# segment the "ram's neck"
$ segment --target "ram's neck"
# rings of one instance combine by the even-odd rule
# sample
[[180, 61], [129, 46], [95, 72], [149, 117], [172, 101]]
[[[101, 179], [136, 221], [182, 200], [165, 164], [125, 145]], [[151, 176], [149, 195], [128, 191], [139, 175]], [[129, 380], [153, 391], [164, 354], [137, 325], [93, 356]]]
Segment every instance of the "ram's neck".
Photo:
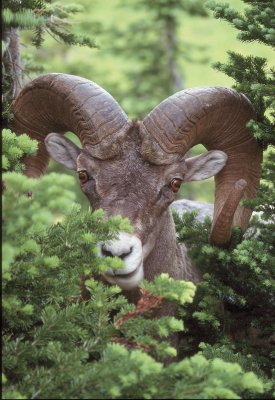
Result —
[[159, 222], [159, 227], [156, 242], [154, 247], [150, 254], [144, 263], [144, 267], [145, 279], [152, 280], [154, 276], [164, 272], [168, 273], [172, 277], [176, 279], [185, 279], [198, 283], [200, 279], [200, 274], [196, 267], [192, 264], [190, 259], [187, 254], [187, 250], [185, 244], [177, 245], [175, 226], [170, 210], [167, 210]]
[[182, 270], [180, 266], [178, 247], [176, 240], [176, 233], [174, 224], [172, 216], [168, 209], [163, 215], [161, 219], [158, 223], [158, 230], [155, 245], [147, 258], [144, 263], [144, 267], [145, 279], [152, 280], [154, 276], [159, 274], [163, 272], [167, 272], [170, 276], [176, 279], [182, 279]]
[[[153, 280], [155, 276], [163, 273], [167, 273], [175, 279], [182, 279], [191, 281], [197, 284], [200, 280], [200, 274], [194, 265], [192, 265], [191, 261], [187, 254], [187, 250], [184, 244], [177, 245], [175, 226], [170, 210], [167, 210], [159, 222], [157, 235], [155, 245], [147, 258], [144, 262], [144, 278], [148, 280]], [[129, 291], [123, 291], [123, 293], [130, 302], [136, 303], [140, 297], [139, 289], [134, 289]]]

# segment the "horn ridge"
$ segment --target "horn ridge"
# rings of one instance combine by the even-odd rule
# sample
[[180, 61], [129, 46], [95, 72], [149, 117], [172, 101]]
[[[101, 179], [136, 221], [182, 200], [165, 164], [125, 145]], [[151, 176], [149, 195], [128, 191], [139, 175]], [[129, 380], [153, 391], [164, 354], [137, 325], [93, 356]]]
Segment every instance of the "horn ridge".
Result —
[[[41, 159], [46, 157], [47, 152], [43, 144], [43, 139], [48, 133], [53, 132], [63, 133], [67, 131], [72, 131], [78, 136], [83, 146], [94, 146], [98, 147], [102, 141], [108, 140], [109, 136], [113, 137], [117, 135], [121, 136], [128, 128], [129, 122], [127, 116], [116, 101], [110, 94], [95, 83], [84, 78], [68, 74], [54, 73], [42, 75], [27, 84], [12, 104], [12, 110], [14, 115], [13, 128], [16, 133], [28, 133], [32, 139], [36, 139], [40, 142], [36, 162], [33, 161], [36, 172], [32, 171], [28, 168], [27, 174], [33, 176], [39, 175], [43, 173], [45, 169], [42, 165]], [[38, 164], [41, 164], [41, 173], [36, 173], [39, 169]], [[29, 157], [27, 160], [29, 165]]]

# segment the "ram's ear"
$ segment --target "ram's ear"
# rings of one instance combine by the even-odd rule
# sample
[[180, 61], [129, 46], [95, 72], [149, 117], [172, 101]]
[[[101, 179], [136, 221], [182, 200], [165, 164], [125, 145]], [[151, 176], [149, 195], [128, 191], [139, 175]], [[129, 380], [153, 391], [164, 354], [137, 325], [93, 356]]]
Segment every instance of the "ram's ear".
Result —
[[51, 157], [57, 162], [61, 164], [70, 169], [76, 170], [76, 161], [81, 149], [72, 142], [63, 136], [59, 134], [55, 133], [50, 133], [45, 139], [45, 144], [48, 151]]
[[187, 171], [184, 177], [184, 182], [203, 180], [213, 176], [217, 174], [225, 166], [227, 159], [227, 155], [223, 151], [213, 150], [191, 158], [186, 159], [185, 162], [187, 167]]

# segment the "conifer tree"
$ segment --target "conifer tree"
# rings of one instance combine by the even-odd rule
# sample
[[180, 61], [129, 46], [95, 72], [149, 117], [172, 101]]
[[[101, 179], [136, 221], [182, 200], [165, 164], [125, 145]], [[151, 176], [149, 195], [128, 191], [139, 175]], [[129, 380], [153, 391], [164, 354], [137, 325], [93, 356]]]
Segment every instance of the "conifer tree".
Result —
[[[129, 26], [126, 31], [116, 26], [112, 28], [111, 33], [117, 40], [112, 45], [111, 51], [118, 56], [127, 57], [136, 62], [136, 66], [125, 73], [130, 85], [127, 89], [127, 93], [121, 95], [121, 88], [117, 89], [114, 85], [112, 92], [120, 94], [118, 98], [122, 105], [127, 100], [126, 109], [134, 113], [135, 117], [144, 117], [151, 109], [168, 96], [184, 88], [184, 72], [180, 66], [179, 59], [185, 59], [193, 62], [192, 53], [194, 46], [189, 42], [187, 46], [179, 35], [179, 28], [184, 22], [184, 17], [191, 15], [207, 16], [207, 11], [203, 6], [204, 0], [189, 1], [167, 0], [140, 0], [127, 4], [137, 16]], [[119, 39], [127, 38], [127, 42]], [[126, 6], [123, 2], [121, 7]]]
[[4, 0], [2, 6], [3, 10], [2, 17], [2, 30], [4, 42], [2, 53], [2, 95], [4, 124], [6, 128], [9, 127], [9, 122], [11, 115], [9, 111], [11, 102], [19, 94], [25, 79], [28, 74], [28, 68], [25, 63], [21, 58], [20, 49], [20, 30], [32, 30], [32, 44], [38, 48], [42, 45], [46, 33], [69, 45], [79, 45], [83, 46], [96, 47], [95, 41], [87, 36], [81, 36], [73, 34], [70, 30], [70, 23], [68, 18], [73, 14], [82, 11], [82, 7], [76, 4], [63, 5], [57, 2], [55, 3], [45, 0], [28, 0], [23, 2], [15, 0], [10, 1]]
[[[220, 249], [207, 243], [210, 227], [210, 220], [206, 219], [204, 223], [197, 223], [194, 213], [186, 214], [181, 218], [175, 216], [180, 241], [188, 243], [190, 256], [204, 274], [202, 282], [198, 286], [197, 294], [192, 305], [193, 310], [189, 315], [189, 348], [198, 345], [192, 332], [199, 329], [206, 344], [201, 347], [204, 355], [208, 357], [219, 356], [225, 360], [238, 361], [245, 369], [249, 367], [267, 380], [271, 377], [274, 364], [271, 351], [274, 346], [274, 312], [275, 300], [274, 293], [275, 283], [274, 279], [275, 257], [275, 217], [274, 213], [275, 195], [274, 185], [275, 169], [275, 154], [273, 146], [275, 141], [274, 124], [274, 68], [268, 67], [266, 59], [256, 56], [244, 56], [230, 51], [228, 63], [216, 63], [214, 67], [235, 79], [234, 88], [246, 94], [252, 102], [257, 113], [257, 121], [250, 121], [248, 125], [259, 144], [265, 148], [261, 185], [256, 199], [243, 203], [260, 213], [254, 217], [247, 232], [243, 235], [238, 228], [234, 229], [229, 249]], [[207, 4], [214, 12], [215, 18], [223, 18], [232, 24], [240, 31], [238, 38], [243, 41], [258, 41], [268, 46], [274, 47], [274, 1], [246, 1], [247, 5], [242, 14], [231, 8], [228, 4], [211, 2]], [[270, 396], [271, 385], [269, 381], [267, 392]]]

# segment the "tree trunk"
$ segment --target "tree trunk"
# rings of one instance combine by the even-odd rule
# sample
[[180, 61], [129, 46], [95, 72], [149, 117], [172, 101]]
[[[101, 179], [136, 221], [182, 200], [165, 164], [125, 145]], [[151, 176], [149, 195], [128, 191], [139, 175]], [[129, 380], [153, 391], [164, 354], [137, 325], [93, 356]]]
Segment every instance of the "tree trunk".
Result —
[[[5, 33], [6, 48], [3, 55], [3, 63], [6, 74], [9, 74], [12, 81], [11, 90], [8, 96], [13, 100], [18, 95], [22, 88], [22, 70], [20, 56], [20, 37], [18, 28], [11, 28]], [[6, 95], [6, 93], [3, 94]]]
[[173, 18], [167, 18], [165, 22], [165, 35], [166, 45], [167, 63], [169, 78], [171, 86], [171, 92], [178, 91], [182, 90], [184, 87], [183, 78], [178, 66], [176, 57], [177, 51], [176, 35], [175, 31], [176, 23]]

